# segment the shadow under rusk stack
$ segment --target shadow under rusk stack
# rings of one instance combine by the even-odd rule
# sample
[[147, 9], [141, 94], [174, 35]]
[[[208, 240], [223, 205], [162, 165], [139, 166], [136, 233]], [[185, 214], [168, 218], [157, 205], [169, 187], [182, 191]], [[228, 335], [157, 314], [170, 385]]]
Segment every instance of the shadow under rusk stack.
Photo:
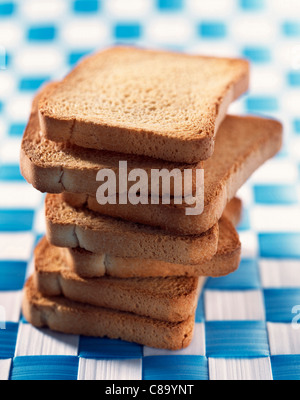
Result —
[[[21, 152], [21, 171], [26, 180], [38, 190], [48, 193], [45, 201], [46, 235], [35, 248], [35, 270], [24, 287], [23, 310], [25, 318], [36, 327], [46, 326], [60, 332], [122, 339], [153, 347], [177, 350], [189, 345], [193, 336], [196, 305], [206, 277], [224, 276], [236, 270], [240, 262], [241, 245], [235, 227], [240, 220], [242, 205], [236, 194], [253, 172], [281, 149], [282, 127], [279, 122], [266, 118], [226, 116], [230, 104], [248, 89], [249, 67], [245, 60], [194, 56], [121, 47], [107, 50], [86, 58], [62, 81], [48, 84], [34, 99], [31, 115], [23, 137]], [[99, 204], [95, 195], [100, 183], [96, 179], [98, 171], [110, 169], [119, 177], [119, 161], [127, 161], [128, 173], [136, 168], [144, 169], [150, 180], [152, 169], [204, 170], [204, 211], [198, 215], [186, 215], [186, 207], [173, 201], [169, 204]]]

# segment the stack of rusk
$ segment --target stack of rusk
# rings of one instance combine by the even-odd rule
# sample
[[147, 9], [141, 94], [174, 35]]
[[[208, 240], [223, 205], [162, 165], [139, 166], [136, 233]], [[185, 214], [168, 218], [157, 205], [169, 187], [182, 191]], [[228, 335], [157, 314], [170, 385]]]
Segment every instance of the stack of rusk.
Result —
[[[45, 203], [46, 233], [35, 249], [35, 270], [24, 286], [23, 313], [28, 322], [37, 327], [45, 326], [64, 333], [121, 339], [152, 347], [175, 350], [189, 346], [193, 336], [197, 301], [206, 277], [224, 276], [236, 270], [240, 262], [241, 244], [235, 227], [241, 216], [241, 202], [235, 197], [238, 190], [257, 168], [279, 151], [282, 141], [282, 125], [278, 122], [267, 118], [232, 116], [227, 115], [229, 105], [249, 89], [249, 65], [245, 60], [208, 57], [139, 49], [132, 47], [114, 47], [84, 58], [62, 81], [48, 83], [35, 97], [30, 118], [23, 138], [21, 152], [21, 171], [26, 180], [41, 192], [47, 192]], [[171, 204], [151, 204], [151, 171], [172, 170], [192, 170], [193, 174], [204, 169], [204, 210], [199, 215], [188, 215], [187, 208], [195, 205], [175, 202], [175, 184], [170, 184]], [[97, 180], [99, 170], [114, 171], [117, 182], [121, 173], [119, 161], [127, 161], [127, 173], [141, 168], [149, 179], [148, 200], [135, 204], [117, 201], [124, 195], [120, 188], [134, 189], [134, 179], [116, 185], [117, 203], [99, 201], [98, 190], [104, 182]], [[192, 190], [200, 198], [202, 192], [197, 189], [194, 178]]]

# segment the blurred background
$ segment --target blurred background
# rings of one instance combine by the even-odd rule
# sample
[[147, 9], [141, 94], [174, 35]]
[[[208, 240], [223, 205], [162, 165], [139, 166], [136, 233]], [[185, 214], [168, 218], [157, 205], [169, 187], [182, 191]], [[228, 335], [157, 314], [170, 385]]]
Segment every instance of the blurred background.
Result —
[[[259, 318], [276, 323], [272, 331], [280, 344], [283, 338], [279, 325], [285, 322], [289, 327], [292, 317], [291, 308], [300, 303], [300, 209], [299, 205], [300, 187], [300, 0], [44, 0], [0, 0], [0, 305], [5, 304], [9, 326], [9, 341], [0, 339], [0, 358], [13, 357], [20, 311], [20, 297], [26, 274], [32, 269], [32, 253], [34, 245], [44, 231], [43, 195], [26, 183], [19, 172], [19, 149], [34, 94], [46, 81], [61, 79], [83, 56], [114, 44], [128, 44], [151, 48], [168, 49], [196, 54], [244, 57], [251, 61], [251, 86], [249, 92], [230, 107], [230, 112], [240, 114], [258, 114], [279, 119], [284, 123], [284, 145], [281, 152], [256, 172], [239, 193], [244, 202], [244, 216], [239, 228], [243, 249], [243, 259], [239, 271], [229, 277], [207, 281], [206, 290], [233, 290], [250, 291], [257, 295], [257, 302], [246, 303], [255, 316], [262, 311]], [[281, 377], [280, 372], [300, 379], [300, 350], [299, 331], [290, 331], [281, 347], [271, 346], [271, 354], [296, 354], [298, 358], [272, 359], [273, 377]], [[197, 322], [203, 321], [205, 302], [198, 307]], [[233, 294], [231, 307], [237, 303]], [[265, 369], [261, 368], [259, 372], [263, 377]]]

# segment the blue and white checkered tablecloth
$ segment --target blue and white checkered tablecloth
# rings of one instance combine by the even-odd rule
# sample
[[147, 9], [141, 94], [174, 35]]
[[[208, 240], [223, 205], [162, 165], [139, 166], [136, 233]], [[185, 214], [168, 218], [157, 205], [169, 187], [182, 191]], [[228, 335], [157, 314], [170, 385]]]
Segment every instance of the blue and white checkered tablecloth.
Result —
[[[259, 379], [263, 380], [300, 379], [300, 106], [300, 2], [296, 0], [89, 0], [0, 0], [0, 379], [132, 379], [136, 380], [161, 379]], [[23, 319], [20, 310], [24, 280], [33, 270], [33, 247], [44, 232], [43, 195], [26, 183], [19, 173], [19, 147], [34, 93], [46, 80], [59, 79], [67, 73], [82, 55], [116, 43], [129, 43], [148, 47], [172, 49], [193, 53], [247, 57], [252, 63], [250, 92], [231, 106], [230, 112], [241, 114], [259, 114], [279, 118], [284, 123], [285, 137], [283, 150], [255, 173], [239, 193], [244, 202], [244, 215], [239, 231], [243, 247], [242, 261], [238, 271], [229, 276], [217, 279], [208, 279], [197, 308], [195, 336], [192, 343], [187, 349], [177, 352], [158, 350], [126, 342], [59, 334], [45, 329], [35, 329]]]

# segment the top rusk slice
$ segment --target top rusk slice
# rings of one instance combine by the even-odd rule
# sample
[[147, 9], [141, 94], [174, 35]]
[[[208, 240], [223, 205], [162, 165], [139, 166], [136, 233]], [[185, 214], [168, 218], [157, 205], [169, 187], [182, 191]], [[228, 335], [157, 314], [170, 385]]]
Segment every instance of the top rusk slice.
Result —
[[193, 163], [208, 159], [213, 153], [215, 135], [225, 116], [230, 103], [247, 91], [249, 86], [249, 65], [246, 60], [240, 59], [189, 55], [174, 52], [156, 51], [121, 46], [110, 48], [85, 58], [57, 85], [39, 101], [39, 114], [41, 130], [45, 137], [54, 141], [75, 144], [81, 147], [154, 157], [158, 159], [176, 162]]

